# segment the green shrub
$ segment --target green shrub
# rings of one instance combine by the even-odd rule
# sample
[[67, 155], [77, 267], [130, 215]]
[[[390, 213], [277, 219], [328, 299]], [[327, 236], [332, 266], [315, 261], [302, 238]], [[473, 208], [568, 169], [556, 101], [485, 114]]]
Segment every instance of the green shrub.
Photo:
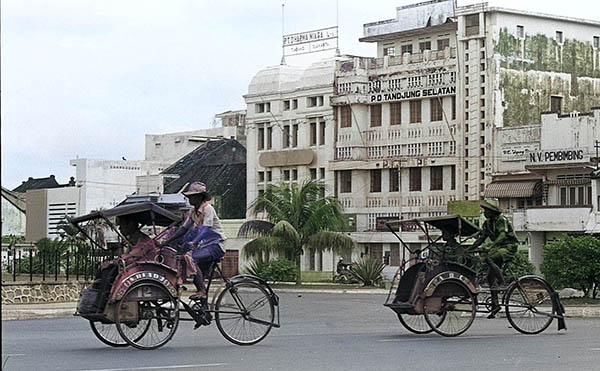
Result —
[[365, 286], [372, 286], [378, 284], [382, 279], [382, 272], [385, 266], [382, 262], [377, 259], [367, 258], [360, 260], [354, 267], [353, 265], [352, 271], [357, 280]]
[[543, 252], [543, 262], [540, 268], [545, 277], [553, 287], [559, 288], [566, 287], [571, 287], [583, 290], [585, 296], [590, 296], [595, 298], [600, 290], [600, 241], [592, 236], [576, 237], [572, 237], [566, 236], [563, 240], [545, 245]]
[[262, 278], [268, 281], [279, 282], [295, 282], [299, 274], [299, 270], [296, 265], [296, 263], [288, 260], [281, 259], [267, 262], [262, 272]]
[[255, 260], [245, 269], [245, 273], [257, 276], [267, 281], [278, 282], [291, 282], [295, 281], [299, 274], [299, 271], [295, 263], [291, 261], [283, 259], [279, 259], [277, 260], [267, 261]]
[[[504, 278], [507, 283], [520, 277], [527, 275], [535, 274], [536, 269], [534, 265], [529, 261], [527, 253], [523, 251], [519, 251], [515, 256], [512, 262], [504, 265], [503, 270], [503, 274]], [[486, 277], [488, 269], [485, 263], [480, 260], [476, 255], [473, 259], [475, 262], [474, 269], [477, 274], [477, 279], [480, 284], [486, 283]]]

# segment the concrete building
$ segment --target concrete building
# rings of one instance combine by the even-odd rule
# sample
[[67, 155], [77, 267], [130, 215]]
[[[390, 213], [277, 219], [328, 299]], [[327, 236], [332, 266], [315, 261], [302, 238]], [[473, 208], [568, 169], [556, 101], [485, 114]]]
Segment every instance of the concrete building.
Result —
[[[336, 134], [333, 108], [330, 104], [330, 99], [334, 92], [334, 76], [336, 59], [327, 59], [313, 64], [306, 68], [281, 65], [266, 68], [258, 72], [252, 79], [248, 88], [248, 93], [244, 96], [247, 106], [246, 126], [247, 140], [247, 206], [249, 207], [267, 185], [288, 182], [300, 183], [306, 179], [316, 179], [326, 184], [326, 195], [332, 195], [335, 191], [334, 173], [328, 170], [330, 161], [334, 159], [334, 142]], [[330, 254], [307, 254], [302, 255], [302, 270], [307, 271], [333, 271], [334, 257]], [[248, 217], [253, 217], [248, 210]]]
[[493, 182], [486, 189], [485, 196], [499, 198], [499, 206], [507, 211], [520, 238], [530, 246], [530, 258], [537, 267], [541, 263], [543, 246], [565, 233], [600, 233], [598, 222], [598, 181], [591, 176], [598, 163], [596, 143], [600, 138], [600, 107], [594, 109], [589, 113], [576, 113], [561, 115], [552, 112], [541, 115], [541, 125], [515, 128], [497, 129], [497, 136], [503, 140], [497, 150], [498, 166]]
[[78, 194], [78, 215], [82, 215], [101, 208], [110, 208], [115, 206], [125, 199], [126, 196], [135, 193], [137, 189], [136, 178], [142, 175], [152, 175], [157, 174], [164, 170], [171, 163], [163, 161], [150, 161], [140, 160], [136, 161], [124, 160], [120, 161], [106, 160], [96, 160], [83, 158], [71, 160], [70, 164], [76, 167], [76, 174]]
[[81, 214], [81, 187], [71, 186], [53, 188], [28, 190], [26, 194], [27, 209], [26, 230], [26, 241], [34, 243], [43, 238], [47, 238], [54, 239], [59, 237], [59, 225], [66, 220], [67, 217], [74, 217]]
[[1, 188], [1, 204], [2, 210], [1, 214], [2, 236], [25, 236], [26, 216], [26, 204], [24, 195], [20, 193], [11, 191], [3, 187]]
[[[409, 218], [446, 214], [447, 202], [454, 200], [478, 200], [483, 198], [502, 157], [495, 156], [498, 146], [509, 152], [529, 147], [526, 138], [513, 149], [501, 141], [509, 132], [499, 134], [496, 129], [526, 127], [530, 136], [538, 132], [542, 112], [587, 112], [600, 101], [600, 22], [491, 7], [485, 4], [457, 8], [453, 0], [434, 0], [397, 8], [394, 19], [365, 24], [363, 41], [377, 44], [377, 58], [354, 57], [338, 60], [336, 66], [335, 93], [331, 101], [336, 108], [335, 158], [328, 168], [335, 171], [337, 193], [347, 212], [356, 215], [357, 239], [366, 246], [364, 253], [377, 256], [390, 255], [391, 261], [397, 261], [397, 245], [383, 233], [375, 233], [378, 217]], [[413, 243], [420, 243], [418, 234], [412, 237], [408, 231], [405, 237]]]
[[145, 134], [145, 160], [150, 161], [157, 161], [173, 163], [208, 141], [212, 140], [231, 139], [235, 139], [243, 145], [245, 145], [245, 124], [246, 110], [238, 110], [236, 111], [228, 111], [215, 115], [215, 127], [208, 129], [162, 134]]

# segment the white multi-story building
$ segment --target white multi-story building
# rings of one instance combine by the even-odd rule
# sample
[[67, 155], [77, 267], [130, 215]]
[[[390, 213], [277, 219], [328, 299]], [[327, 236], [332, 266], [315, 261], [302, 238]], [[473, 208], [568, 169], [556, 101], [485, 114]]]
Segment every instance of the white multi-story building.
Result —
[[[336, 157], [329, 167], [336, 172], [338, 196], [349, 213], [356, 214], [359, 242], [365, 243], [365, 253], [376, 256], [389, 254], [393, 263], [397, 261], [398, 245], [376, 231], [378, 217], [411, 218], [433, 216], [446, 213], [448, 200], [481, 200], [501, 158], [494, 155], [496, 147], [503, 146], [495, 128], [531, 127], [529, 131], [539, 131], [541, 113], [548, 111], [558, 112], [587, 111], [600, 102], [599, 22], [491, 7], [482, 4], [457, 8], [453, 0], [435, 0], [396, 8], [396, 18], [364, 25], [364, 36], [360, 41], [377, 43], [377, 58], [350, 58], [338, 61], [336, 71], [336, 93], [331, 100], [337, 111]], [[413, 243], [420, 243], [418, 235], [406, 232], [404, 238]]]
[[[326, 194], [330, 195], [334, 193], [334, 181], [333, 172], [328, 171], [329, 163], [334, 158], [333, 145], [335, 130], [334, 112], [329, 102], [334, 90], [335, 58], [315, 63], [306, 68], [295, 67], [284, 65], [269, 67], [257, 73], [250, 82], [248, 92], [244, 97], [247, 105], [246, 127], [247, 137], [247, 203], [249, 207], [268, 184], [278, 184], [284, 182], [295, 182], [300, 183], [306, 179], [315, 179], [323, 182], [326, 186]], [[307, 253], [302, 256], [303, 271], [331, 271], [333, 267], [333, 258], [332, 254], [316, 255]]]

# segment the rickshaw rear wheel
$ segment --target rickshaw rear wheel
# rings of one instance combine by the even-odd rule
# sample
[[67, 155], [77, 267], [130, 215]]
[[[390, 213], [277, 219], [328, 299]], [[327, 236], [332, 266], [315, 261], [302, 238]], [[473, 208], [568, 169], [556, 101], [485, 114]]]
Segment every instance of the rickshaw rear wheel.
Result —
[[237, 282], [223, 290], [217, 299], [215, 306], [215, 319], [218, 329], [227, 340], [237, 345], [253, 345], [263, 340], [269, 333], [273, 325], [275, 317], [275, 311], [274, 304], [269, 294], [262, 285], [253, 281], [243, 281]]
[[98, 321], [90, 321], [90, 326], [94, 334], [99, 340], [108, 345], [114, 347], [125, 347], [129, 345], [120, 335], [116, 326], [113, 322], [109, 324]]
[[[440, 283], [435, 290], [432, 296], [425, 300], [424, 311], [424, 315], [427, 322], [433, 330], [440, 335], [450, 337], [459, 335], [467, 331], [474, 321], [477, 309], [477, 302], [474, 295], [463, 282], [455, 280], [448, 280]], [[434, 312], [428, 313], [432, 310], [431, 305], [428, 309], [428, 301], [431, 299], [437, 299], [441, 299], [441, 307]], [[441, 324], [437, 324], [435, 319], [444, 314], [444, 320]]]
[[505, 298], [505, 309], [507, 318], [512, 327], [524, 334], [538, 334], [545, 330], [551, 323], [555, 314], [555, 310], [551, 296], [552, 291], [544, 281], [531, 277], [521, 279], [510, 287]]
[[163, 285], [152, 282], [140, 282], [127, 290], [117, 307], [115, 318], [117, 329], [122, 338], [130, 345], [138, 349], [145, 350], [157, 349], [170, 341], [177, 329], [179, 318], [179, 309], [178, 302]]
[[[400, 322], [404, 328], [413, 333], [418, 334], [426, 334], [432, 332], [433, 330], [426, 320], [423, 314], [416, 315], [402, 314], [398, 313], [397, 315]], [[437, 326], [441, 325], [445, 318], [445, 313], [439, 314], [437, 319], [433, 321]]]

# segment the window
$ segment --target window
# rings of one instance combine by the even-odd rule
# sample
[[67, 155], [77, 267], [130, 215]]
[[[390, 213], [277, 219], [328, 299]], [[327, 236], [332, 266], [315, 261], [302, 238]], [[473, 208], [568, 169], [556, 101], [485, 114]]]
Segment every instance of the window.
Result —
[[480, 144], [485, 144], [485, 136], [480, 136]]
[[319, 178], [321, 179], [325, 179], [325, 168], [319, 168]]
[[401, 102], [393, 102], [395, 103], [390, 103], [390, 125], [400, 125], [401, 123]]
[[419, 45], [419, 49], [421, 53], [426, 50], [431, 50], [431, 41], [427, 41], [423, 42], [420, 42]]
[[395, 54], [395, 47], [393, 46], [385, 46], [383, 49], [383, 55], [386, 56], [394, 56]]
[[402, 54], [403, 54], [407, 53], [412, 54], [413, 48], [412, 49], [412, 44], [403, 44], [405, 45], [401, 45], [401, 50]]
[[293, 126], [292, 133], [292, 147], [297, 147], [298, 145], [298, 136], [299, 126], [298, 124], [294, 124]]
[[524, 26], [520, 25], [517, 25], [516, 29], [517, 33], [517, 38], [523, 39], [524, 37]]
[[268, 182], [272, 181], [272, 171], [270, 170], [269, 169], [266, 173], [266, 179]]
[[289, 181], [290, 179], [290, 170], [286, 169], [284, 170], [283, 171], [283, 180], [285, 181]]
[[421, 191], [421, 168], [409, 168], [409, 191]]
[[261, 103], [255, 104], [255, 113], [263, 113], [270, 112], [270, 102], [265, 102], [267, 103]]
[[567, 188], [565, 187], [561, 187], [560, 190], [560, 205], [567, 205]]
[[469, 65], [465, 65], [465, 73], [469, 73]]
[[449, 47], [449, 39], [438, 39], [437, 42], [437, 50], [443, 50], [447, 47]]
[[266, 146], [267, 144], [267, 149], [271, 149], [272, 147], [272, 135], [273, 129], [271, 126], [266, 129], [267, 139], [267, 141]]
[[391, 192], [395, 192], [399, 191], [399, 172], [397, 168], [391, 168], [389, 171], [389, 191]]
[[481, 99], [480, 102], [480, 106], [483, 107], [485, 106], [485, 99]]
[[450, 166], [451, 176], [451, 190], [455, 190], [456, 188], [456, 165], [452, 165]]
[[485, 76], [483, 73], [480, 77], [481, 83], [485, 83]]
[[480, 57], [481, 59], [485, 59], [485, 51], [481, 51], [480, 53]]
[[290, 104], [290, 100], [284, 100], [283, 103], [283, 108], [284, 112], [286, 110], [290, 110], [291, 105]]
[[430, 168], [430, 190], [443, 190], [443, 167], [441, 166], [434, 166]]
[[264, 182], [264, 171], [259, 171], [258, 174], [258, 182]]
[[323, 121], [319, 123], [319, 145], [324, 145], [325, 143], [325, 135], [326, 123]]
[[264, 131], [265, 133], [264, 127], [259, 127], [258, 130], [258, 142], [257, 144], [258, 150], [263, 150], [264, 148]]
[[600, 48], [600, 36], [594, 36], [593, 39], [593, 47], [597, 49]]
[[563, 42], [563, 32], [561, 31], [556, 31], [556, 36], [555, 38], [557, 43], [562, 44]]
[[292, 169], [292, 180], [294, 181], [298, 180], [298, 170], [296, 169]]
[[430, 98], [430, 118], [432, 122], [437, 121], [442, 121], [443, 117], [443, 111], [441, 101], [441, 97], [440, 99], [436, 98], [432, 98], [431, 100]]
[[377, 127], [381, 126], [382, 122], [382, 113], [381, 104], [377, 104], [373, 105], [370, 105], [371, 127]]
[[317, 144], [317, 123], [315, 122], [311, 122], [310, 125], [310, 134], [309, 132], [310, 137], [309, 140], [310, 146], [316, 146]]
[[307, 97], [307, 107], [310, 107], [323, 106], [324, 98], [323, 96], [314, 96], [312, 97]]
[[351, 127], [351, 109], [350, 105], [344, 105], [340, 107], [340, 116], [341, 118], [340, 123], [340, 127]]
[[452, 120], [455, 120], [456, 118], [456, 96], [452, 96]]
[[289, 148], [290, 144], [290, 127], [289, 125], [285, 125], [283, 128], [282, 137], [282, 148]]
[[352, 192], [352, 171], [350, 170], [342, 170], [344, 171], [340, 171], [340, 193], [348, 193]]
[[373, 169], [375, 170], [370, 170], [370, 192], [374, 193], [381, 192], [381, 169]]
[[465, 16], [465, 36], [469, 36], [478, 35], [479, 33], [479, 14], [473, 14]]
[[485, 71], [485, 63], [481, 63], [480, 65], [480, 69], [481, 71]]
[[410, 102], [410, 123], [420, 123], [421, 121], [421, 101], [419, 100], [413, 100], [411, 101]]
[[562, 101], [562, 97], [558, 96], [551, 96], [551, 104], [550, 111], [555, 113], [559, 114], [561, 113]]
[[480, 117], [481, 119], [485, 118], [485, 111], [480, 111]]
[[311, 168], [310, 170], [310, 174], [311, 180], [316, 180], [317, 178], [317, 169], [315, 168]]
[[294, 110], [298, 108], [298, 100], [296, 99], [294, 99], [290, 102], [292, 103], [291, 105], [291, 109]]

